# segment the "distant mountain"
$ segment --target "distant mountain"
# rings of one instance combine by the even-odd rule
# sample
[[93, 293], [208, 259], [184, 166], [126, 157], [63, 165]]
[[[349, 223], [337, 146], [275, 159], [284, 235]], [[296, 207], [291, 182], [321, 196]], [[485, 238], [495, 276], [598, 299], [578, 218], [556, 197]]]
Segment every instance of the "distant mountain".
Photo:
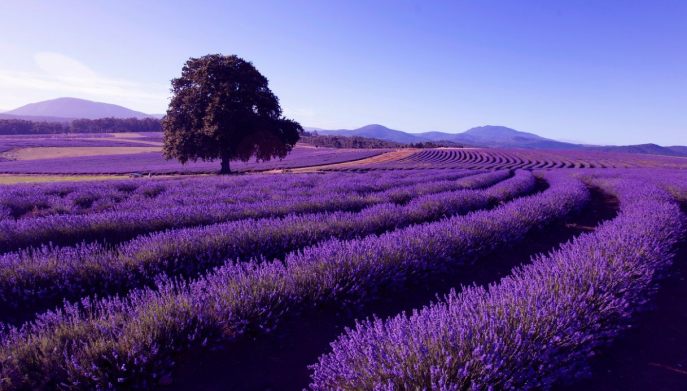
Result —
[[390, 129], [381, 125], [374, 124], [351, 130], [327, 130], [317, 129], [318, 134], [348, 136], [357, 136], [375, 138], [407, 144], [412, 143], [434, 141], [434, 142], [445, 141], [472, 146], [493, 147], [532, 148], [557, 149], [567, 149], [576, 148], [575, 144], [566, 143], [548, 139], [532, 134], [501, 126], [485, 126], [473, 128], [461, 133], [449, 133], [436, 131], [420, 133], [407, 133], [402, 131]]
[[687, 156], [687, 146], [668, 146], [670, 147], [665, 147], [675, 152], [677, 152], [684, 156]]
[[42, 117], [65, 118], [71, 119], [78, 118], [92, 119], [112, 117], [115, 118], [157, 118], [155, 116], [136, 111], [117, 105], [74, 98], [58, 98], [56, 99], [33, 103], [3, 113], [3, 115], [9, 115], [25, 117]]
[[644, 144], [621, 146], [589, 146], [585, 149], [606, 152], [617, 152], [630, 153], [649, 154], [671, 156], [687, 156], [687, 147], [681, 146], [665, 147], [649, 143], [651, 144]]
[[436, 142], [450, 142], [462, 145], [479, 147], [559, 150], [588, 150], [608, 152], [616, 152], [650, 154], [673, 156], [687, 156], [687, 146], [678, 146], [664, 147], [654, 144], [648, 144], [621, 146], [603, 146], [587, 145], [563, 142], [542, 137], [532, 133], [524, 132], [502, 126], [487, 125], [473, 128], [461, 133], [451, 133], [434, 131], [421, 133], [408, 133], [374, 124], [351, 130], [328, 130], [309, 128], [311, 130], [316, 130], [319, 134], [345, 136], [359, 136], [397, 142], [406, 144], [431, 141]]
[[349, 130], [332, 130], [314, 129], [320, 134], [327, 135], [350, 136], [355, 136], [373, 138], [407, 144], [419, 142], [428, 141], [427, 139], [401, 131], [390, 129], [384, 126], [376, 124], [372, 124], [357, 129]]
[[541, 137], [535, 134], [526, 132], [519, 131], [503, 126], [496, 126], [488, 125], [472, 128], [462, 133], [454, 135], [448, 140], [471, 145], [487, 147], [514, 148], [539, 149], [578, 149], [580, 146], [576, 144], [567, 143]]

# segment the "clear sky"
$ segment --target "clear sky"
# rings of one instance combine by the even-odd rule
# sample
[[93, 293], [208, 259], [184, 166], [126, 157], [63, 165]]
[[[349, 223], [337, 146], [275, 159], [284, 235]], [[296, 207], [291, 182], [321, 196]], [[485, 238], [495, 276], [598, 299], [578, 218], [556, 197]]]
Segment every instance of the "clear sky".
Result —
[[328, 1], [59, 1], [1, 0], [0, 5], [0, 109], [10, 109], [31, 102], [65, 95], [114, 103], [150, 113], [164, 113], [168, 100], [169, 80], [179, 75], [182, 64], [190, 57], [213, 53], [236, 54], [251, 61], [269, 79], [272, 90], [279, 96], [286, 115], [308, 126], [327, 128], [352, 128], [372, 123], [412, 132], [437, 130], [455, 132], [484, 124], [502, 125], [548, 137], [590, 143], [623, 144], [654, 142], [665, 145], [687, 144], [687, 0], [661, 1], [604, 0], [570, 1]]

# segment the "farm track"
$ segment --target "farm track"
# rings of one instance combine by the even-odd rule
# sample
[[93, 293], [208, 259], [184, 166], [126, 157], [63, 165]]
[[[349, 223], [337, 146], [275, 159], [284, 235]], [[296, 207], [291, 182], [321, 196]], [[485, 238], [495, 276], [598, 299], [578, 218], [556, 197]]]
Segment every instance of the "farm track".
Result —
[[[668, 276], [658, 283], [659, 287], [656, 295], [650, 303], [648, 309], [636, 317], [634, 326], [592, 362], [591, 377], [571, 384], [557, 387], [559, 391], [586, 390], [592, 391], [629, 390], [687, 390], [687, 314], [687, 237], [677, 251], [674, 264], [668, 272]], [[682, 213], [687, 214], [687, 201], [681, 204]]]
[[183, 356], [173, 377], [175, 382], [162, 390], [263, 390], [268, 389], [299, 390], [308, 385], [310, 375], [306, 365], [315, 363], [318, 357], [327, 351], [330, 343], [347, 327], [352, 327], [357, 319], [365, 318], [375, 314], [382, 318], [423, 306], [452, 289], [463, 285], [476, 284], [481, 285], [496, 281], [508, 274], [514, 266], [525, 263], [535, 254], [549, 252], [573, 237], [590, 230], [601, 222], [612, 218], [618, 213], [618, 200], [596, 188], [591, 188], [591, 203], [579, 213], [565, 221], [529, 234], [524, 240], [512, 246], [504, 247], [491, 255], [481, 258], [471, 265], [453, 268], [450, 272], [439, 273], [422, 279], [421, 283], [407, 285], [403, 288], [379, 292], [379, 298], [357, 308], [328, 306], [291, 316], [273, 334], [248, 336], [228, 345], [225, 350], [199, 351]]

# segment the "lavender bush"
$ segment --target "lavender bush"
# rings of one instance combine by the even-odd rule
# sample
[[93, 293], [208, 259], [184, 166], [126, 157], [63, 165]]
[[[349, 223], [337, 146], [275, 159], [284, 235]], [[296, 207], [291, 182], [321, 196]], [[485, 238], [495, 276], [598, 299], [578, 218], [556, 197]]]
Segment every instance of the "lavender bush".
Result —
[[506, 149], [440, 148], [442, 149], [423, 149], [409, 156], [396, 160], [385, 161], [380, 163], [372, 162], [361, 162], [360, 166], [369, 169], [436, 168], [487, 169], [538, 169], [571, 168], [674, 168], [687, 169], [687, 162], [683, 157], [678, 157], [597, 151], [567, 150], [548, 151], [540, 150]]
[[[115, 293], [153, 283], [158, 274], [193, 276], [225, 259], [247, 259], [251, 257], [274, 258], [292, 250], [330, 238], [348, 239], [373, 233], [377, 233], [486, 207], [532, 191], [535, 187], [535, 180], [530, 172], [520, 171], [512, 178], [484, 191], [470, 190], [457, 190], [418, 196], [405, 205], [385, 203], [369, 207], [358, 212], [332, 212], [301, 215], [291, 215], [281, 218], [255, 220], [249, 219], [220, 224], [161, 232], [134, 239], [112, 249], [96, 243], [64, 248], [44, 247], [0, 256], [0, 308], [45, 308], [64, 299], [77, 299], [83, 295], [97, 293], [102, 294]], [[482, 187], [502, 181], [510, 175], [507, 170], [461, 178], [456, 183], [456, 187]]]
[[[316, 194], [352, 192], [366, 193], [419, 184], [426, 182], [447, 181], [480, 173], [484, 171], [451, 170], [447, 172], [409, 170], [411, 171], [383, 171], [366, 174], [341, 174], [258, 175], [227, 177], [195, 177], [179, 179], [132, 180], [76, 183], [55, 183], [5, 186], [0, 193], [0, 206], [10, 209], [10, 215], [15, 218], [39, 217], [57, 214], [84, 214], [111, 211], [135, 211], [173, 206], [184, 206], [221, 203], [226, 204], [274, 200], [292, 200], [296, 197], [311, 197]], [[413, 188], [407, 188], [409, 195]]]
[[609, 180], [595, 182], [618, 195], [621, 201], [621, 212], [616, 219], [601, 225], [595, 232], [578, 237], [547, 256], [536, 257], [531, 264], [515, 269], [510, 276], [488, 287], [469, 287], [458, 293], [452, 292], [443, 300], [408, 315], [402, 314], [386, 321], [376, 319], [362, 322], [332, 343], [332, 352], [321, 357], [318, 364], [314, 365], [311, 388], [315, 390], [395, 389], [548, 389], [558, 381], [584, 373], [585, 364], [595, 351], [619, 335], [631, 320], [632, 314], [645, 303], [654, 289], [656, 279], [671, 262], [673, 248], [685, 233], [685, 221], [678, 207], [667, 194], [645, 182]]
[[[92, 389], [146, 387], [153, 386], [173, 365], [172, 354], [189, 348], [237, 338], [249, 330], [270, 330], [286, 314], [327, 302], [336, 303], [367, 300], [380, 286], [395, 286], [408, 278], [419, 279], [426, 273], [436, 272], [452, 265], [469, 262], [505, 244], [520, 240], [529, 232], [559, 219], [583, 206], [590, 199], [587, 190], [580, 182], [565, 176], [546, 174], [550, 188], [541, 193], [521, 198], [489, 211], [482, 211], [411, 226], [386, 233], [347, 241], [332, 239], [287, 256], [284, 261], [235, 263], [231, 261], [209, 274], [189, 283], [176, 280], [160, 281], [155, 289], [141, 289], [121, 298], [89, 299], [42, 315], [18, 328], [9, 327], [0, 335], [0, 377], [4, 389], [33, 389], [68, 388]], [[495, 188], [496, 194], [509, 195], [508, 188]]]
[[[276, 200], [262, 200], [253, 202], [237, 203], [215, 202], [175, 206], [162, 199], [143, 210], [138, 209], [87, 214], [83, 215], [54, 215], [37, 218], [0, 221], [0, 251], [8, 251], [47, 242], [62, 244], [70, 244], [80, 241], [103, 240], [115, 242], [129, 239], [139, 234], [166, 229], [215, 223], [250, 218], [259, 218], [283, 216], [292, 213], [309, 213], [321, 211], [346, 210], [358, 210], [364, 207], [384, 202], [405, 202], [412, 196], [460, 188], [462, 184], [457, 184], [454, 179], [429, 183], [421, 183], [369, 193], [348, 192], [342, 193], [331, 192], [322, 194], [287, 197]], [[469, 174], [457, 174], [458, 178]]]

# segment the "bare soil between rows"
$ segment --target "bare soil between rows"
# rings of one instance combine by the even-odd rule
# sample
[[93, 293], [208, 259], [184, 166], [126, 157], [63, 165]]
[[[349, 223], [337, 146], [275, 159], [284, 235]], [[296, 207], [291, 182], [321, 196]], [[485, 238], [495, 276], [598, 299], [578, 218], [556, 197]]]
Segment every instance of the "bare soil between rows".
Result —
[[[558, 388], [562, 390], [587, 390], [591, 391], [634, 390], [687, 390], [687, 239], [677, 250], [673, 265], [669, 270], [665, 279], [659, 281], [657, 295], [653, 297], [645, 311], [638, 314], [631, 328], [593, 361], [589, 378]], [[682, 203], [683, 213], [687, 214], [687, 203]]]
[[421, 307], [448, 293], [450, 289], [472, 284], [484, 285], [508, 275], [513, 267], [528, 262], [533, 255], [550, 252], [573, 237], [591, 230], [601, 222], [613, 218], [618, 212], [618, 199], [597, 189], [592, 189], [592, 199], [589, 205], [579, 213], [551, 226], [531, 233], [520, 243], [504, 247], [491, 255], [482, 258], [470, 265], [453, 268], [449, 271], [412, 281], [399, 288], [381, 291], [364, 305], [353, 307], [330, 304], [295, 314], [284, 320], [273, 333], [247, 335], [216, 350], [199, 349], [179, 357], [175, 371], [162, 390], [300, 390], [308, 386], [310, 372], [306, 366], [315, 363], [320, 355], [329, 351], [329, 344], [348, 327], [354, 326], [356, 319], [368, 318], [373, 315], [383, 318]]

